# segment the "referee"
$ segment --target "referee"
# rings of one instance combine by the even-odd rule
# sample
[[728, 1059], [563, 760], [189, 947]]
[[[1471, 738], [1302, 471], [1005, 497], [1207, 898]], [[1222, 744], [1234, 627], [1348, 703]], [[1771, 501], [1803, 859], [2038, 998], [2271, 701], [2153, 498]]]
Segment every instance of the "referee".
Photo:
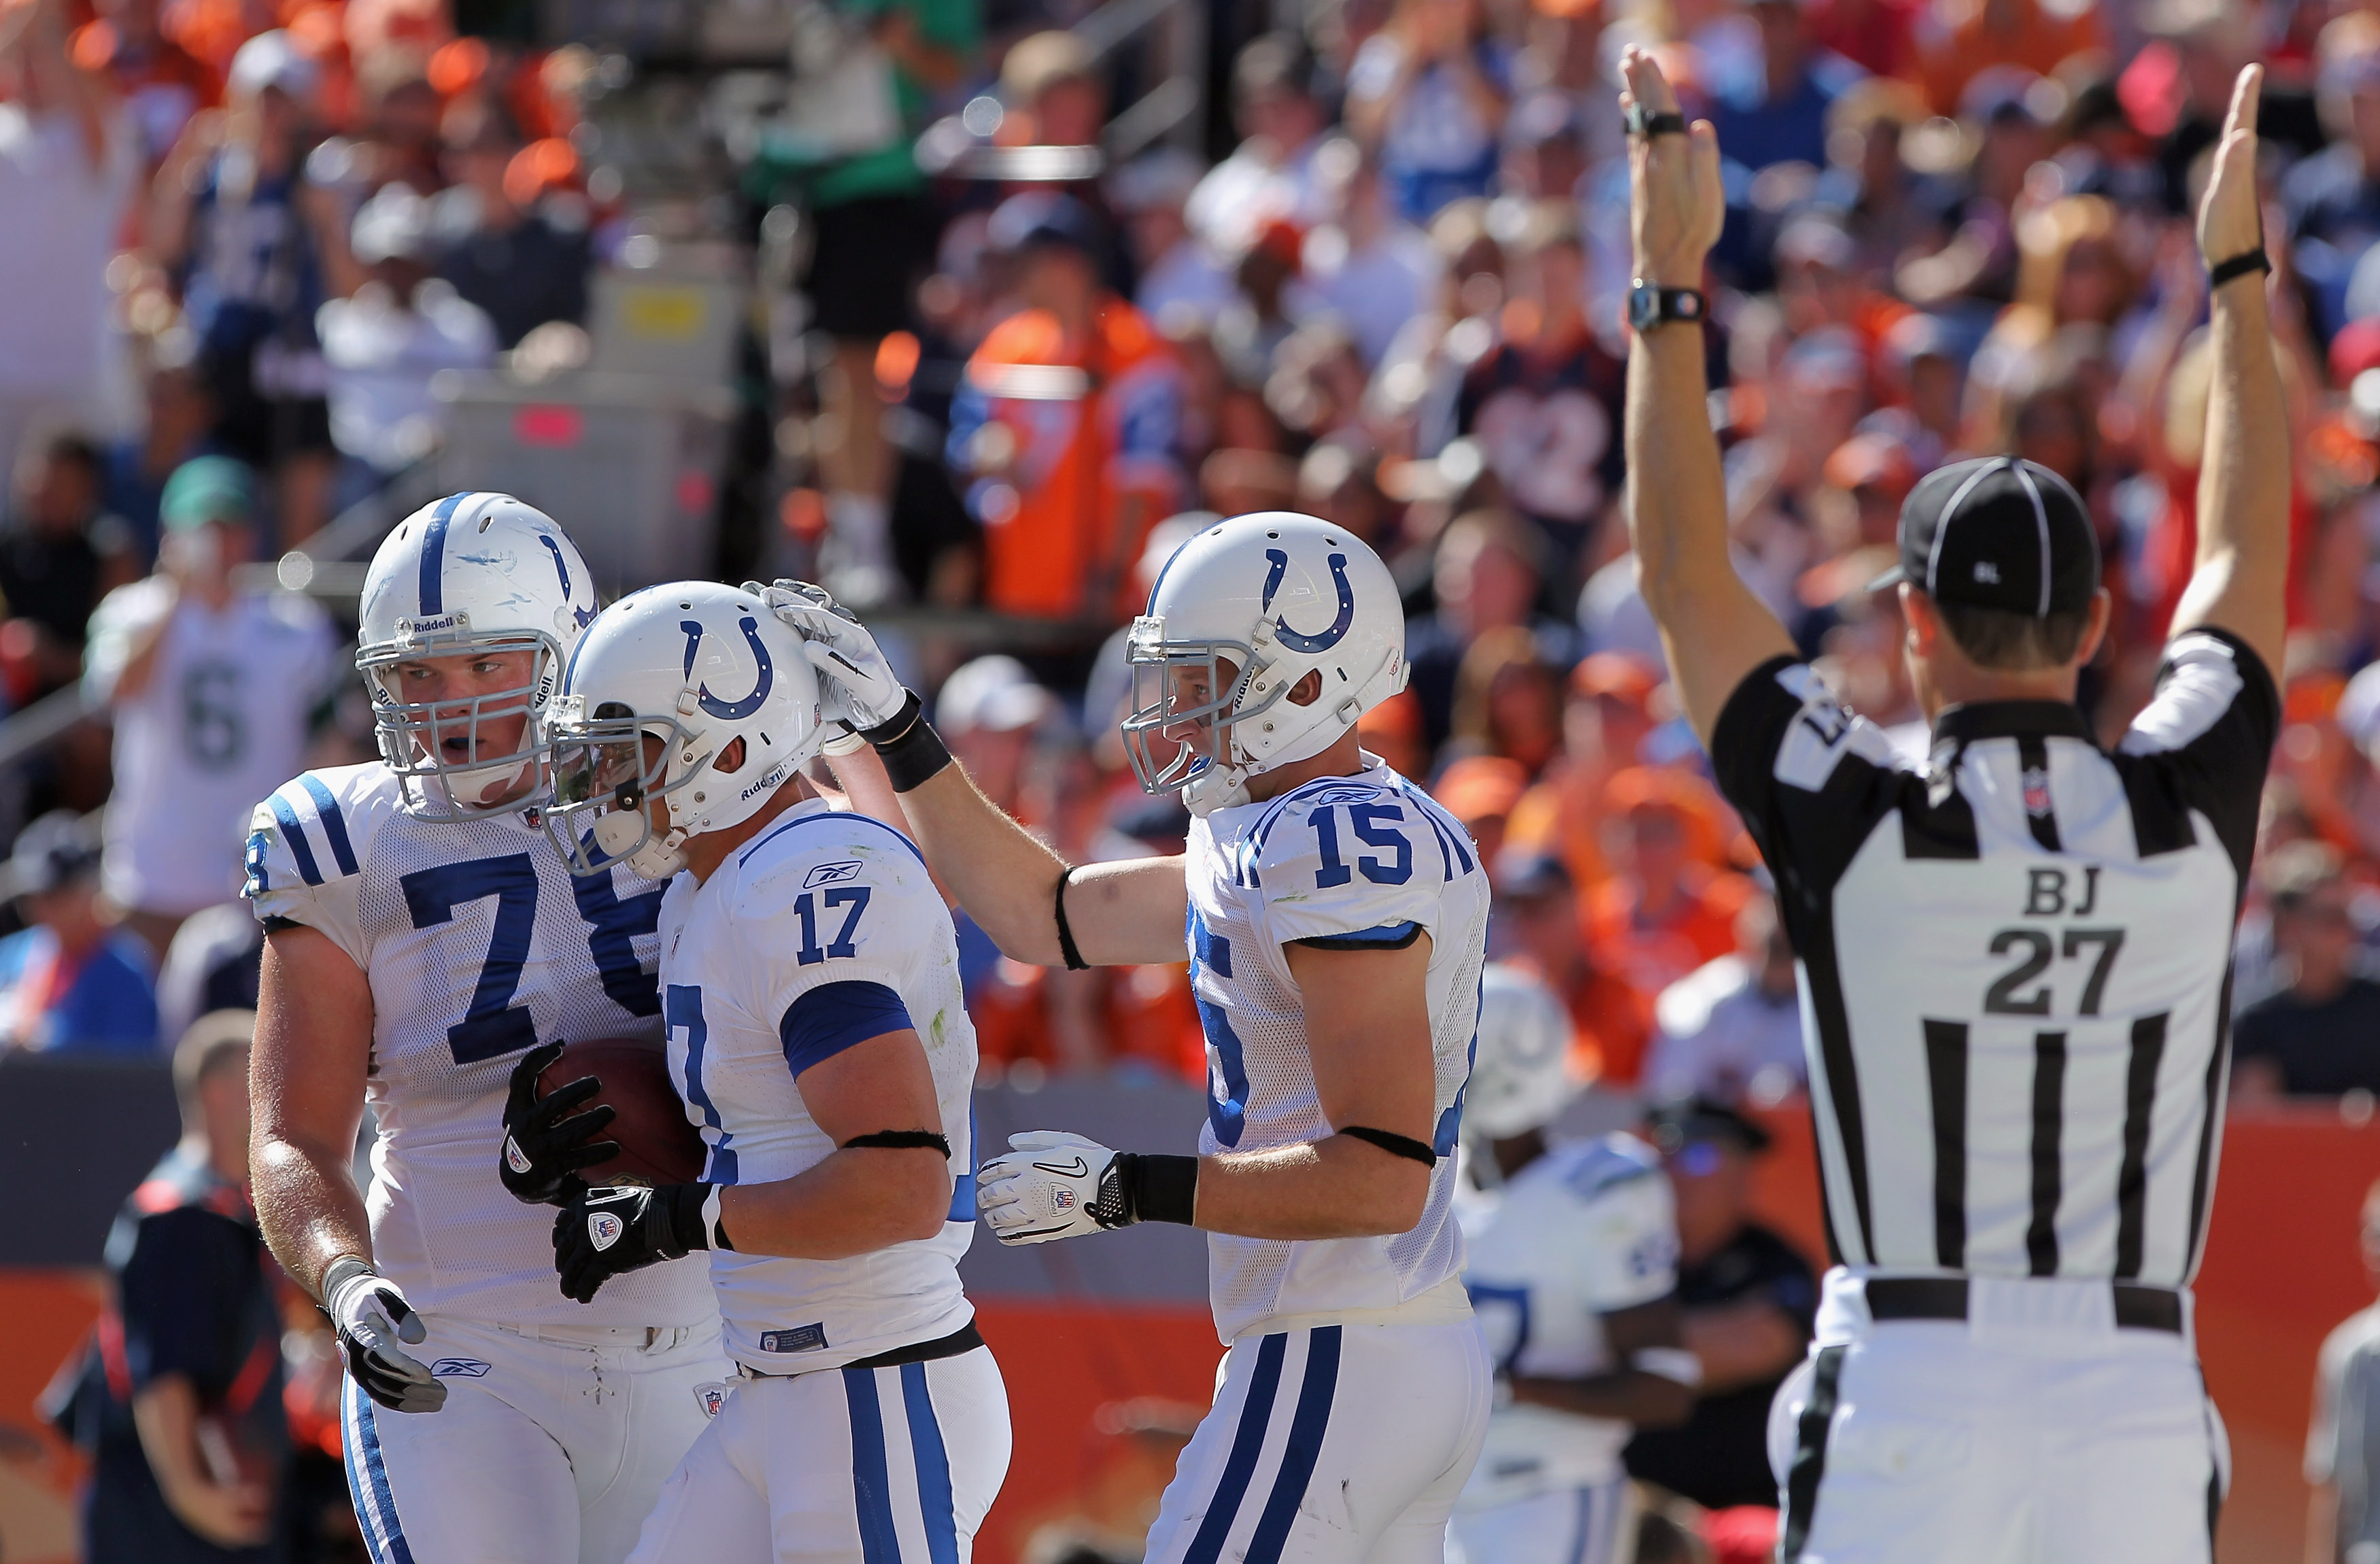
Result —
[[2155, 696], [2111, 754], [2095, 746], [2073, 694], [2109, 620], [2093, 530], [2080, 498], [2046, 468], [2001, 457], [1960, 463], [1928, 475], [1903, 507], [1897, 571], [1912, 676], [1934, 729], [1924, 766], [1901, 763], [1879, 729], [1837, 704], [1730, 566], [1720, 459], [1706, 419], [1699, 281], [1723, 217], [1718, 148], [1707, 123], [1687, 127], [1652, 57], [1633, 48], [1623, 60], [1633, 157], [1634, 344], [1626, 409], [1627, 504], [1643, 584], [1685, 708], [1774, 873], [1794, 947], [1831, 1256], [1812, 1350], [1772, 1408], [1769, 1449], [1784, 1494], [1780, 1558], [1836, 1564], [2048, 1561], [2205, 1564], [2227, 1474], [2228, 1447], [2194, 1363], [2190, 1293], [2208, 1213], [2226, 1077], [2228, 952], [2278, 709], [2289, 444], [2268, 332], [2254, 170], [2259, 67], [2241, 71], [2198, 224], [2211, 284], [2215, 363], [2193, 577], [2175, 619]]

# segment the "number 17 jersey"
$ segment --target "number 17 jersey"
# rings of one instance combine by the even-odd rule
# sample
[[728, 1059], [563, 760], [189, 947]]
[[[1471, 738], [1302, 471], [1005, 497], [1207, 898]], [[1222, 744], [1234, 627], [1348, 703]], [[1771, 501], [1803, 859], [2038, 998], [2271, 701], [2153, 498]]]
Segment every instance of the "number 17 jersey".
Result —
[[1342, 1127], [1326, 1121], [1306, 1044], [1306, 1010], [1283, 947], [1297, 942], [1341, 950], [1399, 949], [1424, 936], [1430, 940], [1425, 995], [1434, 1062], [1434, 1170], [1421, 1221], [1405, 1234], [1297, 1242], [1209, 1234], [1209, 1288], [1220, 1338], [1350, 1320], [1432, 1322], [1468, 1314], [1459, 1285], [1463, 1246], [1451, 1210], [1462, 1097], [1475, 1044], [1489, 897], [1487, 876], [1465, 830], [1416, 786], [1368, 755], [1363, 772], [1318, 779], [1269, 800], [1221, 808], [1193, 820], [1184, 854], [1192, 980], [1209, 1065], [1208, 1121], [1199, 1144], [1203, 1155], [1268, 1149], [1321, 1140]]
[[303, 773], [257, 806], [249, 839], [245, 893], [260, 918], [302, 923], [332, 939], [368, 976], [374, 1011], [367, 1095], [378, 1123], [368, 1203], [376, 1267], [420, 1310], [489, 1323], [663, 1327], [699, 1324], [715, 1312], [701, 1255], [616, 1277], [586, 1306], [562, 1295], [553, 1268], [552, 1207], [516, 1201], [497, 1174], [509, 1077], [520, 1055], [542, 1041], [662, 1037], [655, 928], [664, 889], [615, 867], [607, 877], [576, 880], [543, 834], [516, 814], [451, 824], [420, 820], [399, 809], [399, 783], [381, 762]]

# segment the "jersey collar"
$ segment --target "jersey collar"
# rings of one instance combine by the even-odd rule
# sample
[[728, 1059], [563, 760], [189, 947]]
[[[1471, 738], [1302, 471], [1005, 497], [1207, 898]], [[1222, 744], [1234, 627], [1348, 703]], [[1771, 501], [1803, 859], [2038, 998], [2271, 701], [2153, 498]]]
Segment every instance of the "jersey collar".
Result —
[[1937, 717], [1933, 732], [1936, 744], [1948, 740], [1962, 743], [1997, 737], [2060, 736], [2096, 742], [2080, 709], [2070, 702], [2011, 700], [1957, 705], [1944, 709]]

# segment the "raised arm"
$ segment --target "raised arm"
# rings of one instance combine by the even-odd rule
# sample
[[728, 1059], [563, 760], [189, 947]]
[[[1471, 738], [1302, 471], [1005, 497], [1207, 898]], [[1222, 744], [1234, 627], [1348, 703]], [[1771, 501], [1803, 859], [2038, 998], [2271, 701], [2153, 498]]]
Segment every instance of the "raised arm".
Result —
[[[1718, 446], [1709, 422], [1703, 326], [1675, 321], [1635, 333], [1630, 358], [1624, 419], [1627, 478], [1624, 503], [1645, 602], [1656, 620], [1683, 709], [1706, 744], [1725, 702], [1753, 668], [1794, 647], [1780, 623], [1737, 576], [1730, 552], [1725, 490]], [[1627, 85], [1621, 102], [1655, 117], [1651, 134], [1632, 136], [1632, 233], [1636, 279], [1663, 288], [1699, 289], [1706, 255], [1720, 233], [1724, 213], [1716, 132], [1708, 121], [1697, 122], [1684, 134], [1660, 125], [1658, 115], [1677, 124], [1679, 103], [1650, 54], [1632, 47], [1621, 59]]]
[[[2264, 266], [2236, 270], [2211, 289], [2211, 328], [2214, 365], [2197, 502], [2197, 544], [2193, 572], [2172, 623], [2172, 636], [2204, 625], [2225, 629], [2248, 643], [2277, 679], [2283, 661], [2292, 450], [2267, 309]], [[2252, 64], [2240, 71], [2198, 220], [2200, 249], [2213, 276], [2233, 261], [2263, 254], [2263, 241], [2256, 183], [2256, 118], [2264, 69]]]

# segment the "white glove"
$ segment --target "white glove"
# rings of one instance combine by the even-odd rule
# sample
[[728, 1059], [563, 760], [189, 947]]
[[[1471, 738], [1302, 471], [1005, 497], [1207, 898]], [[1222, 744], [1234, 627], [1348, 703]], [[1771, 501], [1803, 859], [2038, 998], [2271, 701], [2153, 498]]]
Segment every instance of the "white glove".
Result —
[[768, 586], [747, 581], [743, 589], [759, 595], [781, 622], [795, 629], [804, 638], [804, 652], [819, 672], [824, 718], [863, 732], [880, 727], [898, 717], [909, 697], [867, 628], [820, 587], [794, 580], [780, 580]]
[[377, 1404], [403, 1412], [436, 1412], [443, 1406], [448, 1390], [423, 1364], [398, 1349], [397, 1343], [419, 1344], [426, 1339], [426, 1328], [395, 1284], [350, 1258], [333, 1267], [346, 1273], [335, 1280], [324, 1303], [345, 1351], [349, 1371], [358, 1385]]
[[983, 1163], [977, 1171], [978, 1213], [1001, 1243], [1011, 1245], [1039, 1243], [1098, 1231], [1129, 1223], [1116, 1152], [1087, 1138], [1066, 1132], [1037, 1131], [1010, 1135], [1011, 1152]]

